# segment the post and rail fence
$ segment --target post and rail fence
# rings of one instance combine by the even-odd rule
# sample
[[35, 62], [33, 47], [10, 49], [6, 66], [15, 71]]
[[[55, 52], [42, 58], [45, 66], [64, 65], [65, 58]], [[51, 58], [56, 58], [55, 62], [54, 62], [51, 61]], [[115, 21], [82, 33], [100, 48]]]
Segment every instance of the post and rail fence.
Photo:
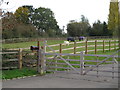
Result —
[[[17, 68], [22, 69], [22, 56], [23, 58], [22, 53], [22, 49], [21, 48], [18, 50], [6, 50], [0, 54], [2, 54], [2, 64], [3, 64], [1, 69], [4, 69], [2, 70], [7, 69], [16, 69]], [[8, 63], [8, 64], [7, 65], [7, 63]]]
[[[119, 40], [91, 40], [89, 41], [85, 40], [87, 41], [74, 42], [70, 42], [69, 45], [74, 45], [72, 47], [68, 47], [67, 45], [66, 48], [64, 43], [62, 44], [48, 45], [53, 48], [55, 47], [59, 47], [59, 50], [53, 50], [56, 52], [62, 53], [63, 51], [72, 50], [73, 50], [73, 52], [74, 54], [79, 53], [77, 49], [84, 49], [80, 51], [83, 51], [84, 50], [86, 55], [87, 54], [90, 52], [94, 52], [96, 55], [98, 51], [102, 51], [105, 52], [107, 50], [111, 51], [112, 50], [117, 50], [119, 47], [119, 42], [120, 44]], [[50, 53], [51, 52], [53, 51], [46, 51]]]
[[[76, 72], [83, 75], [84, 73], [85, 75], [85, 71], [84, 69], [95, 66], [98, 67], [100, 62], [102, 62], [98, 60], [98, 57], [108, 57], [113, 58], [113, 61], [105, 60], [105, 62], [110, 63], [117, 63], [117, 62], [116, 58], [119, 56], [113, 55], [114, 56], [108, 55], [97, 55], [97, 51], [101, 50], [101, 51], [105, 52], [106, 48], [106, 46], [108, 47], [107, 50], [109, 50], [109, 51], [113, 49], [116, 50], [118, 49], [118, 42], [119, 44], [118, 40], [106, 40], [108, 41], [102, 40], [97, 40], [93, 41], [93, 40], [91, 41], [86, 41], [76, 42], [72, 42], [69, 44], [73, 44], [74, 47], [65, 49], [66, 48], [62, 49], [62, 45], [64, 44], [49, 45], [45, 44], [48, 42], [44, 42], [44, 44], [43, 49], [39, 48], [38, 52], [37, 56], [38, 54], [37, 70], [39, 73], [44, 74], [45, 72], [50, 70], [50, 71], [57, 72], [62, 72], [61, 68], [62, 69], [64, 69], [63, 71], [67, 69], [67, 70], [71, 70], [72, 69]], [[18, 61], [18, 66], [16, 66], [20, 69], [21, 69], [23, 65], [23, 62], [22, 57], [23, 59], [22, 53], [23, 49], [19, 49], [18, 51], [14, 50], [17, 52], [2, 52], [2, 54], [10, 54], [17, 53], [18, 58], [13, 60], [14, 59], [5, 60], [8, 61]], [[63, 59], [65, 58], [61, 56], [80, 56], [80, 60], [70, 59], [71, 58]], [[90, 56], [97, 57], [97, 59], [95, 60], [84, 60], [84, 56]], [[62, 52], [65, 50], [70, 50], [73, 49], [73, 53], [71, 54], [66, 54]], [[95, 65], [86, 65], [85, 62], [97, 62], [97, 66]], [[84, 51], [84, 52], [77, 52], [78, 47], [79, 48], [85, 48]], [[54, 47], [59, 45], [60, 49], [56, 50], [55, 50], [50, 47]], [[87, 53], [90, 51], [94, 51], [95, 53], [95, 55], [89, 54]], [[84, 44], [83, 46], [78, 46], [76, 45], [81, 43], [85, 43]], [[94, 50], [88, 50], [89, 47], [94, 47]], [[55, 57], [51, 58], [45, 56], [49, 55], [53, 56], [54, 54], [54, 56]], [[52, 50], [51, 51], [47, 51], [47, 47], [48, 47]], [[66, 66], [67, 64], [67, 67], [62, 67], [58, 65], [64, 65]], [[75, 63], [70, 64], [72, 63], [69, 63], [73, 61], [78, 63], [75, 64]], [[99, 46], [103, 47], [101, 49], [97, 49], [98, 46], [99, 48]], [[94, 45], [88, 44], [90, 43], [94, 43]], [[50, 66], [50, 64], [53, 64], [53, 66], [51, 67]], [[77, 69], [73, 66], [77, 66], [78, 67]], [[53, 68], [55, 69], [51, 70], [49, 68]], [[51, 62], [48, 62], [48, 60], [51, 60]], [[97, 73], [99, 72], [97, 69]], [[100, 46], [99, 44], [100, 42]], [[83, 53], [85, 52], [85, 54]], [[112, 68], [114, 68], [113, 66]], [[78, 69], [79, 67], [79, 71]], [[39, 47], [39, 44], [38, 45]], [[54, 53], [51, 53], [52, 52]], [[80, 54], [77, 54], [78, 53]], [[61, 60], [63, 61], [60, 61]]]

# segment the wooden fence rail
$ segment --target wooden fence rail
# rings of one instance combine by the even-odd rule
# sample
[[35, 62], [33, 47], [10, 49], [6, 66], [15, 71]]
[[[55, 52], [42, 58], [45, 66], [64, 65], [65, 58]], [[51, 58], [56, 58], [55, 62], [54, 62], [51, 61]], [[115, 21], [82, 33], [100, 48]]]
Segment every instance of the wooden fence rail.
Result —
[[2, 69], [10, 69], [17, 68], [22, 69], [22, 49], [19, 49], [19, 50], [15, 52], [13, 49], [13, 51], [9, 50], [9, 53], [7, 49], [7, 52], [3, 52], [0, 54], [5, 55], [3, 54], [7, 55], [12, 54], [17, 54], [17, 58], [9, 59], [2, 59], [3, 62], [16, 62], [17, 61], [18, 62], [18, 66], [16, 67], [12, 66], [8, 67], [2, 67]]
[[[104, 53], [106, 51], [104, 50], [109, 50], [109, 51], [114, 49], [115, 50], [119, 48], [119, 42], [120, 44], [119, 40], [89, 40], [91, 41], [86, 41], [74, 42], [70, 42], [70, 45], [74, 45], [71, 47], [66, 47], [66, 49], [64, 45], [65, 45], [66, 44], [61, 44], [47, 45], [52, 48], [59, 46], [58, 47], [60, 48], [58, 49], [53, 50], [56, 52], [60, 52], [61, 53], [63, 51], [72, 50], [73, 48], [73, 52], [74, 54], [79, 52], [76, 51], [78, 50], [76, 49], [80, 49], [80, 48], [85, 50], [86, 55], [87, 53], [92, 51], [93, 52], [94, 51], [96, 55], [98, 50], [99, 51], [100, 51], [99, 47], [101, 47], [101, 49]], [[19, 50], [19, 48], [15, 48], [17, 49], [7, 49], [10, 50]], [[22, 48], [23, 50], [28, 49], [30, 49], [30, 47], [28, 48]], [[45, 52], [49, 52], [49, 53], [53, 51], [48, 51], [48, 50]], [[92, 49], [91, 51], [90, 48], [94, 48], [94, 50]], [[89, 46], [89, 43], [93, 43], [91, 44]], [[80, 46], [79, 44], [84, 44]], [[7, 52], [3, 52], [1, 53], [5, 53]], [[64, 46], [64, 49], [63, 47]]]
[[[89, 40], [91, 41], [86, 41], [74, 42], [70, 42], [70, 45], [73, 45], [73, 47], [66, 47], [65, 49], [65, 45], [63, 49], [63, 47], [61, 47], [66, 44], [60, 44], [50, 45], [48, 46], [52, 48], [53, 47], [59, 46], [59, 50], [55, 50], [55, 52], [59, 52], [58, 51], [61, 53], [63, 51], [72, 50], [73, 48], [73, 52], [74, 54], [79, 53], [75, 51], [78, 51], [76, 50], [81, 48], [82, 50], [84, 47], [85, 53], [86, 54], [91, 51], [92, 51], [96, 52], [94, 53], [97, 54], [97, 51], [103, 50], [101, 51], [105, 52], [105, 50], [109, 50], [110, 51], [114, 49], [115, 50], [119, 48], [119, 46], [118, 46], [120, 42], [117, 41], [119, 40]], [[78, 46], [78, 44], [79, 44], [82, 43], [86, 45]], [[88, 48], [94, 48], [94, 51], [93, 49], [91, 50]], [[51, 52], [53, 51], [46, 51], [50, 53]], [[93, 43], [91, 44], [89, 46], [89, 43]], [[98, 48], [102, 47], [101, 48], [101, 49]]]

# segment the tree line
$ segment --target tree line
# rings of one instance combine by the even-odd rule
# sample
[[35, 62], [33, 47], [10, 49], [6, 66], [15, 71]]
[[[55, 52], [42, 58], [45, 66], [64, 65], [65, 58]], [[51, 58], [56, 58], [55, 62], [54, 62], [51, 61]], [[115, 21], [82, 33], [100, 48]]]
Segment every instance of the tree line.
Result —
[[5, 13], [3, 18], [2, 19], [2, 35], [3, 39], [14, 38], [26, 38], [43, 37], [65, 37], [70, 36], [74, 37], [83, 36], [117, 36], [119, 32], [120, 22], [119, 24], [120, 19], [119, 15], [120, 15], [119, 11], [118, 2], [110, 2], [108, 20], [108, 22], [102, 22], [99, 20], [95, 21], [92, 25], [90, 25], [89, 20], [83, 15], [81, 15], [81, 17], [80, 21], [71, 20], [67, 25], [67, 33], [63, 33], [63, 29], [60, 29], [58, 25], [53, 12], [51, 9], [42, 7], [36, 8], [35, 8], [32, 6], [28, 6], [28, 5], [20, 7], [13, 13], [11, 12], [7, 12]]
[[83, 14], [81, 17], [81, 21], [78, 22], [74, 20], [72, 20], [68, 23], [67, 27], [67, 31], [69, 36], [75, 37], [78, 36], [76, 37], [83, 36], [112, 36], [113, 35], [111, 30], [108, 29], [108, 24], [104, 21], [105, 22], [100, 22], [102, 21], [98, 20], [95, 22], [94, 22], [92, 26], [90, 25], [88, 20]]
[[15, 12], [16, 13], [9, 12], [5, 13], [4, 17], [2, 19], [2, 36], [4, 39], [13, 38], [18, 38], [35, 37], [58, 37], [62, 35], [62, 31], [57, 24], [57, 22], [55, 18], [54, 13], [48, 8], [41, 7], [37, 8], [33, 8], [33, 6], [21, 6], [23, 7], [19, 7]]
[[119, 8], [120, 2], [119, 4], [118, 0], [114, 1], [114, 2], [111, 0], [110, 2], [109, 9], [108, 22], [102, 22], [99, 20], [98, 20], [95, 22], [94, 22], [92, 26], [89, 24], [89, 20], [83, 15], [81, 16], [81, 20], [78, 22], [74, 20], [71, 20], [67, 25], [67, 31], [69, 36], [74, 36], [72, 37], [81, 36], [118, 36], [116, 37], [120, 36], [120, 13]]

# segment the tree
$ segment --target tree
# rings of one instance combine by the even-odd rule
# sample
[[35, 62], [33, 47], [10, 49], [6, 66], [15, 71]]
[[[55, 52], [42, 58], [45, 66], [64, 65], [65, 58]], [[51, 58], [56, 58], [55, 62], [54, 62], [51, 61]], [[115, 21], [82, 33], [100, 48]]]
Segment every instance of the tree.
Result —
[[29, 21], [29, 12], [28, 8], [24, 7], [19, 7], [15, 12], [14, 14], [17, 20], [20, 22], [27, 24]]
[[119, 17], [119, 11], [118, 4], [118, 0], [116, 0], [114, 3], [113, 0], [111, 0], [109, 10], [108, 24], [108, 29], [113, 31], [113, 35], [117, 35], [118, 31], [118, 27], [119, 23], [118, 25]]
[[[49, 36], [49, 30], [53, 30], [52, 31], [54, 34], [54, 36], [57, 35], [61, 34], [61, 32], [58, 25], [57, 26], [57, 22], [54, 16], [54, 14], [50, 9], [46, 8], [44, 8], [40, 7], [40, 8], [34, 10], [34, 12], [31, 17], [31, 20], [34, 25], [38, 30], [39, 32], [40, 37], [41, 35], [42, 37], [43, 33], [47, 33]], [[50, 35], [51, 37], [51, 34]]]
[[35, 37], [37, 36], [37, 32], [35, 27], [33, 25], [29, 24], [19, 23], [21, 24], [16, 24], [18, 25], [14, 28], [13, 32], [14, 34], [14, 38], [22, 38]]
[[80, 32], [79, 28], [80, 30], [80, 26], [78, 22], [70, 22], [67, 26], [67, 31], [68, 35], [73, 37], [78, 36], [79, 36], [79, 30]]
[[103, 34], [101, 35], [106, 36], [112, 36], [112, 31], [110, 30], [108, 30], [108, 26], [106, 22], [103, 22], [103, 33], [102, 31]]
[[[8, 13], [10, 14], [5, 16], [7, 17], [3, 17], [2, 20], [2, 36], [4, 39], [13, 38], [22, 38], [26, 37], [24, 38], [31, 37], [36, 37], [37, 36], [37, 32], [35, 27], [34, 26], [30, 24], [26, 24], [22, 22], [19, 22], [18, 19], [16, 19], [13, 13]], [[8, 14], [7, 12], [6, 14]]]
[[100, 20], [98, 20], [98, 21], [93, 23], [93, 27], [89, 27], [88, 31], [90, 36], [112, 36], [112, 34], [111, 30], [108, 30], [107, 26], [108, 26], [106, 22], [102, 22], [104, 23], [100, 22]]
[[16, 10], [14, 14], [13, 13], [11, 14], [6, 13], [6, 14], [3, 20], [3, 38], [7, 39], [8, 38], [13, 38], [30, 37], [37, 37], [38, 35], [44, 37], [49, 37], [49, 36], [51, 37], [58, 36], [62, 35], [62, 30], [60, 30], [58, 24], [57, 26], [57, 22], [54, 16], [54, 14], [50, 9], [46, 8], [40, 8], [42, 7], [35, 9], [32, 7], [34, 6], [24, 6], [20, 7]]
[[25, 5], [21, 7], [26, 8], [29, 10], [28, 13], [28, 17], [29, 23], [33, 24], [32, 23], [32, 19], [31, 21], [32, 15], [33, 13], [34, 15], [34, 10], [33, 6], [29, 5], [31, 6], [27, 5]]
[[91, 37], [92, 36], [100, 36], [104, 33], [102, 33], [103, 29], [103, 26], [101, 22], [100, 21], [99, 19], [98, 21], [93, 23], [93, 26], [90, 32], [89, 31]]
[[71, 20], [69, 24], [68, 22], [67, 29], [67, 31], [69, 36], [75, 36], [73, 37], [80, 36], [87, 36], [88, 34], [87, 30], [90, 25], [87, 18], [86, 19], [84, 15], [81, 15], [81, 20], [82, 21], [78, 22], [74, 20]]
[[15, 18], [13, 13], [6, 13], [6, 16], [2, 18], [2, 37], [6, 39], [8, 38], [12, 38], [13, 36], [13, 31], [12, 31], [16, 26], [18, 22], [17, 21]]

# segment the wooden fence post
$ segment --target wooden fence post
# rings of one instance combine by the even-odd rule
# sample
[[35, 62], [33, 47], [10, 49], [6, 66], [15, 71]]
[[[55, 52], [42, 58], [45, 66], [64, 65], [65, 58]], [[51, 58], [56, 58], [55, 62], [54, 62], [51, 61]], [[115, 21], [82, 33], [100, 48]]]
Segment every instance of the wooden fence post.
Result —
[[[60, 44], [59, 54], [60, 53], [62, 53], [62, 44]], [[60, 54], [60, 56], [61, 56], [61, 55]]]
[[116, 51], [116, 40], [114, 40], [114, 48]]
[[18, 65], [19, 69], [22, 69], [22, 49], [19, 49], [19, 60], [18, 58], [19, 66]]
[[39, 40], [37, 43], [38, 47], [37, 54], [38, 59], [37, 60], [37, 72], [40, 73], [40, 49]]
[[109, 40], [109, 52], [111, 49], [111, 40]]
[[105, 45], [105, 41], [103, 39], [103, 51], [104, 53]]
[[74, 42], [74, 54], [76, 54], [76, 42]]
[[84, 67], [84, 52], [82, 52], [84, 51], [80, 52], [80, 69], [81, 75], [83, 75]]
[[95, 55], [97, 52], [97, 40], [95, 40]]
[[88, 49], [87, 45], [88, 43], [86, 39], [85, 46], [85, 54], [87, 54], [87, 49]]

